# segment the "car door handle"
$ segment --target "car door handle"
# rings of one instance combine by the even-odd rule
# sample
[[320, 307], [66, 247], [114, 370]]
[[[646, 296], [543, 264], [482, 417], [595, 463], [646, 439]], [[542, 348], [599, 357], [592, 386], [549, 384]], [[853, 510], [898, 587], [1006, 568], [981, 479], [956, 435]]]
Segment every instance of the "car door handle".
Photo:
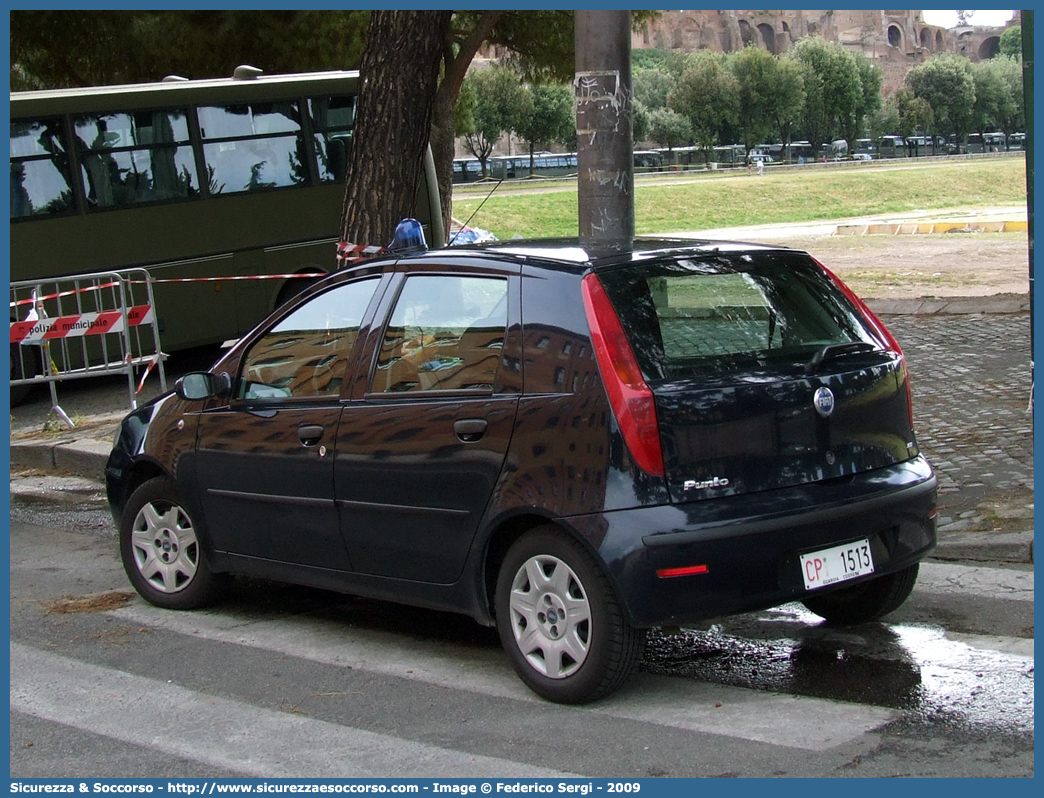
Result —
[[453, 426], [455, 434], [463, 442], [474, 442], [480, 440], [484, 435], [488, 425], [487, 421], [483, 419], [466, 419], [456, 421]]
[[298, 427], [298, 434], [300, 442], [305, 446], [311, 447], [319, 443], [324, 432], [324, 427], [320, 425], [302, 425]]

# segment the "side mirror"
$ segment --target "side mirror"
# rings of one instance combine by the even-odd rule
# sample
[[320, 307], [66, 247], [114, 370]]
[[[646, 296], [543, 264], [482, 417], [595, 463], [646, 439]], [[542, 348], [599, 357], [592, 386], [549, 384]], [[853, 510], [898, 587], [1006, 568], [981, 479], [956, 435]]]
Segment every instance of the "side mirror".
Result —
[[191, 372], [178, 379], [175, 384], [175, 391], [180, 398], [193, 401], [219, 397], [229, 395], [231, 388], [231, 377], [225, 372], [215, 374], [204, 372]]

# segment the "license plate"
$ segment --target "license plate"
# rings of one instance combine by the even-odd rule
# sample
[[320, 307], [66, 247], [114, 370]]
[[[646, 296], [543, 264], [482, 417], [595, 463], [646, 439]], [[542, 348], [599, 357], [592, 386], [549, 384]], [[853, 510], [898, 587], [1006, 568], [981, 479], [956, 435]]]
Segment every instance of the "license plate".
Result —
[[806, 590], [811, 590], [824, 587], [875, 572], [868, 538], [855, 542], [801, 555], [800, 562]]

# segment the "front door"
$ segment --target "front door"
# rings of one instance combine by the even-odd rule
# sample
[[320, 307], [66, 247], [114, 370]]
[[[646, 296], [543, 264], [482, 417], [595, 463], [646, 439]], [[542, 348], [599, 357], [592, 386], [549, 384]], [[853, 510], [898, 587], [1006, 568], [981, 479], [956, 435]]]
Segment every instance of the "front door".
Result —
[[215, 549], [275, 561], [347, 570], [351, 567], [339, 527], [339, 514], [334, 498], [334, 449], [342, 405], [342, 385], [354, 371], [353, 355], [362, 321], [378, 284], [376, 277], [339, 285], [306, 301], [258, 337], [243, 354], [233, 388], [234, 396], [225, 406], [208, 409], [201, 417], [197, 450], [197, 470], [205, 519]]

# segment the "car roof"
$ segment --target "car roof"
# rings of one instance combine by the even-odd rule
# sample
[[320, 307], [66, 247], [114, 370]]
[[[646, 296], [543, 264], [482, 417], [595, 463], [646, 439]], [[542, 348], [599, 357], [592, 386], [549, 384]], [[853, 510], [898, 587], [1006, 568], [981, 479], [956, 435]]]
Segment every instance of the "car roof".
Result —
[[590, 268], [597, 269], [665, 257], [699, 257], [717, 253], [763, 252], [787, 248], [777, 246], [741, 242], [673, 237], [636, 237], [630, 248], [607, 246], [603, 249], [589, 244], [583, 246], [577, 238], [522, 239], [455, 246], [411, 254], [410, 258], [433, 259], [450, 256], [467, 258], [500, 255], [561, 266], [573, 266], [583, 270]]

